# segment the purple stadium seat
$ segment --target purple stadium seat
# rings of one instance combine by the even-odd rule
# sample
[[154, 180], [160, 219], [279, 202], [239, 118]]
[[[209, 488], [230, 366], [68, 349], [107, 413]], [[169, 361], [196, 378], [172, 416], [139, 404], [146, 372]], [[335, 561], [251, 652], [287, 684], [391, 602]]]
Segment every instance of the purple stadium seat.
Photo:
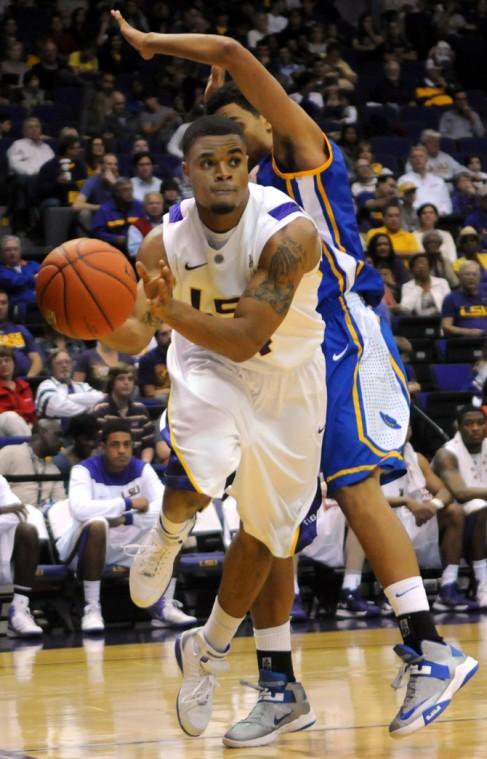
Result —
[[444, 363], [442, 364], [433, 364], [432, 369], [433, 375], [439, 390], [448, 392], [453, 391], [457, 392], [466, 391], [471, 387], [473, 376], [472, 365], [465, 363]]

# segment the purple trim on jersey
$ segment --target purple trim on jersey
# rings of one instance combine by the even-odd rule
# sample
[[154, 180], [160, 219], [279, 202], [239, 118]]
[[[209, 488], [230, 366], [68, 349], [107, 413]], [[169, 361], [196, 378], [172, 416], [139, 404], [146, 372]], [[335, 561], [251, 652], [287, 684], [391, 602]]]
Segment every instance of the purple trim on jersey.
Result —
[[126, 469], [118, 473], [107, 472], [104, 463], [103, 455], [99, 454], [89, 458], [79, 464], [88, 470], [91, 478], [96, 482], [111, 486], [116, 485], [121, 487], [131, 482], [141, 476], [146, 463], [134, 457], [132, 457]]
[[183, 216], [181, 210], [181, 203], [176, 203], [170, 207], [169, 212], [169, 222], [171, 223], [181, 221], [183, 220]]
[[278, 221], [280, 221], [293, 213], [299, 212], [302, 213], [302, 209], [295, 202], [291, 201], [282, 204], [273, 209], [268, 212], [272, 217]]

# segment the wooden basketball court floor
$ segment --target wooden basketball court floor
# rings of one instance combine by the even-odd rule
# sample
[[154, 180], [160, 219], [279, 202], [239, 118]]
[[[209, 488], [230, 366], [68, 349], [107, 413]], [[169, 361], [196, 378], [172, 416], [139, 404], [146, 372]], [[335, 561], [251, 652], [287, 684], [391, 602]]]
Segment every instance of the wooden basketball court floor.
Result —
[[228, 724], [245, 714], [255, 701], [256, 692], [239, 684], [241, 678], [256, 682], [253, 640], [248, 637], [235, 640], [230, 658], [231, 667], [216, 690], [214, 716], [206, 733], [198, 739], [186, 737], [178, 727], [174, 704], [180, 678], [173, 654], [173, 641], [104, 646], [103, 640], [85, 640], [83, 647], [42, 650], [34, 645], [0, 653], [0, 757], [63, 759], [107, 758], [126, 759], [212, 759], [231, 756], [239, 759], [320, 757], [331, 759], [485, 759], [487, 755], [487, 617], [478, 622], [442, 627], [443, 634], [480, 660], [481, 669], [437, 722], [412, 736], [399, 741], [389, 738], [387, 727], [405, 692], [394, 692], [389, 685], [398, 669], [392, 647], [399, 640], [395, 629], [381, 629], [306, 633], [294, 635], [296, 669], [317, 714], [317, 723], [307, 731], [282, 736], [278, 742], [265, 748], [225, 749], [220, 740]]

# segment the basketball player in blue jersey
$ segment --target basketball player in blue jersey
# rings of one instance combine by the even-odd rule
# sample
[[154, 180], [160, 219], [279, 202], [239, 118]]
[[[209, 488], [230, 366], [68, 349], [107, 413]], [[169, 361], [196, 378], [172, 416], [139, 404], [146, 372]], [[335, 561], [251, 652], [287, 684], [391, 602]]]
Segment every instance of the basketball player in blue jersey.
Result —
[[[397, 617], [404, 643], [394, 649], [410, 674], [405, 701], [388, 728], [395, 738], [412, 732], [434, 721], [448, 706], [454, 693], [475, 673], [477, 664], [443, 641], [435, 629], [412, 544], [380, 491], [380, 479], [388, 481], [404, 471], [401, 453], [409, 419], [406, 382], [390, 335], [384, 333], [369, 305], [377, 304], [383, 294], [379, 275], [364, 262], [345, 166], [339, 148], [326, 138], [316, 123], [298, 106], [253, 55], [232, 38], [210, 35], [141, 33], [128, 25], [117, 11], [113, 13], [125, 38], [146, 60], [158, 54], [180, 57], [216, 67], [211, 75], [218, 79], [219, 70], [228, 70], [241, 94], [217, 92], [208, 104], [223, 115], [238, 121], [244, 129], [250, 160], [258, 182], [277, 186], [303, 206], [318, 226], [322, 243], [322, 281], [319, 293], [319, 310], [326, 322], [324, 349], [327, 367], [328, 411], [322, 465], [330, 495], [336, 498], [363, 547]], [[228, 731], [223, 742], [230, 746], [254, 746], [271, 742], [279, 730], [273, 712], [294, 677], [290, 649], [289, 615], [293, 596], [291, 559], [277, 559], [252, 609], [262, 689], [258, 701], [251, 714]]]

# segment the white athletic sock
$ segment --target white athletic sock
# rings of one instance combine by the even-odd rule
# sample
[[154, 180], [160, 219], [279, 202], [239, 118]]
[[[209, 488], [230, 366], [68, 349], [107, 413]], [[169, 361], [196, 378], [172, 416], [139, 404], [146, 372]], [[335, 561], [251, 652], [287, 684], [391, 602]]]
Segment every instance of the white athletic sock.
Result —
[[85, 602], [87, 605], [95, 604], [95, 605], [100, 603], [100, 594], [101, 580], [97, 581], [83, 581], [83, 586]]
[[162, 511], [161, 513], [159, 523], [165, 533], [170, 537], [176, 537], [180, 538], [188, 529], [192, 521], [193, 520], [187, 520], [183, 522], [174, 522], [169, 519]]
[[479, 584], [482, 583], [487, 583], [487, 559], [481, 559], [483, 560], [474, 561], [472, 562], [475, 578]]
[[19, 593], [14, 593], [12, 600], [12, 605], [18, 609], [29, 609], [29, 596]]
[[344, 575], [342, 586], [342, 590], [347, 590], [354, 591], [358, 589], [361, 583], [361, 579], [362, 575], [361, 572], [352, 572], [346, 571]]
[[395, 613], [396, 617], [421, 611], [429, 611], [430, 609], [422, 579], [420, 576], [413, 576], [394, 583], [385, 588], [384, 592]]
[[221, 607], [217, 598], [214, 603], [211, 613], [206, 623], [203, 628], [202, 632], [209, 645], [219, 652], [226, 652], [237, 631], [237, 630], [244, 618], [236, 618], [226, 613]]
[[442, 573], [441, 580], [441, 587], [457, 582], [459, 569], [459, 565], [452, 565], [450, 564], [445, 567]]
[[259, 651], [291, 651], [291, 625], [289, 620], [281, 625], [269, 628], [259, 629], [253, 628], [256, 648]]

